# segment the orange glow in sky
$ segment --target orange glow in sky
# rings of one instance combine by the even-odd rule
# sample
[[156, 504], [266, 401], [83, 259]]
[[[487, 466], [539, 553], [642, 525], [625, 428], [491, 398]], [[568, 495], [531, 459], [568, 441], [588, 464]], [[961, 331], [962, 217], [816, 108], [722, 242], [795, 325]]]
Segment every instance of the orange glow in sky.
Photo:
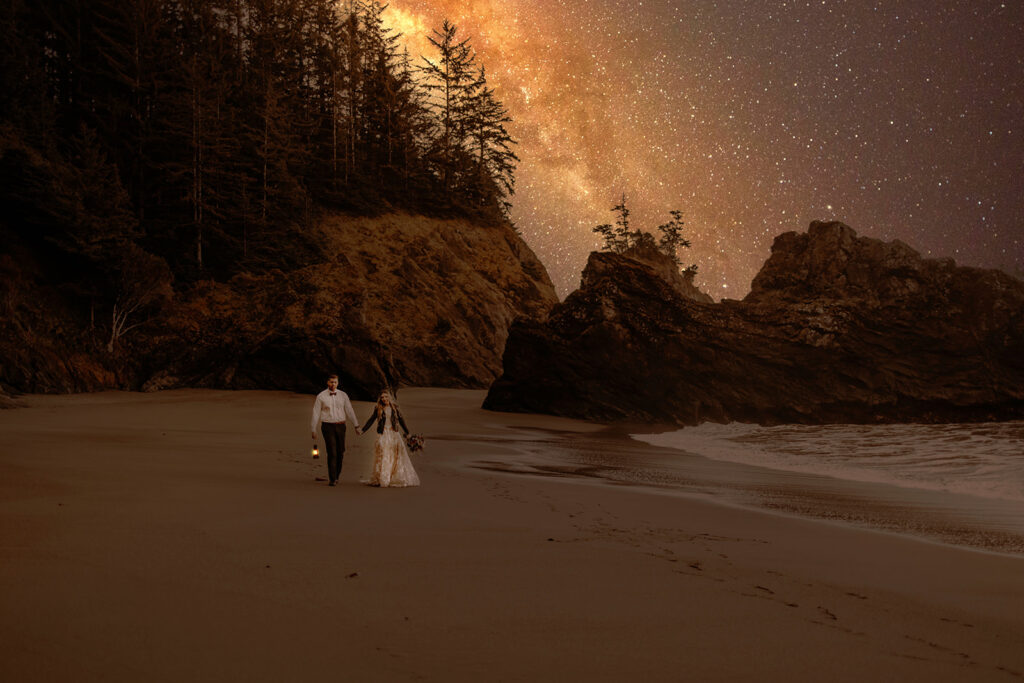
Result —
[[513, 120], [510, 131], [520, 144], [513, 220], [549, 271], [561, 297], [576, 287], [588, 253], [601, 245], [590, 228], [613, 220], [610, 210], [625, 193], [636, 227], [653, 230], [674, 209], [682, 210], [692, 248], [681, 254], [684, 263], [699, 265], [698, 284], [716, 298], [741, 298], [766, 257], [775, 236], [789, 230], [805, 230], [812, 219], [843, 220], [863, 235], [904, 240], [927, 256], [952, 256], [970, 265], [1024, 266], [1024, 188], [1019, 171], [1024, 152], [1024, 108], [1017, 88], [1024, 79], [1024, 59], [1012, 26], [1024, 25], [1024, 4], [975, 9], [962, 2], [903, 0], [899, 8], [834, 2], [800, 5], [777, 0], [635, 2], [628, 0], [393, 0], [385, 15], [414, 55], [433, 54], [426, 37], [448, 17], [468, 39]]

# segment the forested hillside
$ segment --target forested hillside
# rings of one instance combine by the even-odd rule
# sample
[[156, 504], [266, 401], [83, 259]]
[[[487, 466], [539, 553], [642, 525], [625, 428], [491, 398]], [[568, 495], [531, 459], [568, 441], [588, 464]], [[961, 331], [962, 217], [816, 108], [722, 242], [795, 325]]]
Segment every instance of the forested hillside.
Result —
[[279, 271], [291, 272], [325, 260], [331, 239], [319, 226], [330, 215], [373, 216], [395, 212], [495, 226], [505, 223], [514, 184], [514, 143], [505, 127], [509, 120], [467, 38], [447, 21], [430, 35], [434, 54], [412, 57], [382, 18], [385, 6], [375, 0], [13, 0], [0, 7], [0, 217], [3, 326], [10, 339], [75, 339], [75, 352], [118, 354], [145, 325], [197, 283]]

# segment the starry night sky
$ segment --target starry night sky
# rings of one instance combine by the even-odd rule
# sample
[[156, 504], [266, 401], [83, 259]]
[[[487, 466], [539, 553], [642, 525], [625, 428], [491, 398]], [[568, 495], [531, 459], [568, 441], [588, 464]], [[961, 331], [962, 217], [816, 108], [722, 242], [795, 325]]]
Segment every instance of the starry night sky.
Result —
[[684, 264], [698, 264], [697, 284], [716, 298], [743, 298], [778, 233], [804, 229], [815, 219], [843, 220], [863, 236], [903, 240], [927, 256], [952, 256], [961, 264], [1024, 270], [1024, 2], [979, 0], [799, 0], [392, 0], [388, 15], [412, 52], [430, 52], [424, 38], [448, 16], [471, 41], [512, 118], [520, 159], [512, 218], [548, 269], [561, 298], [577, 287], [588, 253], [601, 245], [591, 227], [614, 220], [610, 210], [625, 192], [635, 227], [652, 230], [674, 209], [682, 209], [692, 247], [681, 254]]

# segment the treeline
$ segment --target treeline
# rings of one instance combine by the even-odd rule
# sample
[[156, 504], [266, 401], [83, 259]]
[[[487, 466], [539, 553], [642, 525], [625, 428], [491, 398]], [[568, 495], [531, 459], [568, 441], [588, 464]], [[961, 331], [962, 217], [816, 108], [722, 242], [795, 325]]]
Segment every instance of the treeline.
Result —
[[469, 215], [496, 221], [506, 215], [514, 185], [515, 145], [505, 126], [510, 121], [469, 44], [448, 21], [430, 37], [437, 54], [414, 61], [381, 17], [386, 6], [372, 0], [10, 0], [0, 10], [0, 177], [5, 231], [54, 245], [67, 263], [102, 263], [112, 282], [124, 276], [126, 262], [169, 269], [179, 281], [304, 263], [317, 248], [307, 233], [323, 206], [365, 215], [392, 207], [438, 215]]

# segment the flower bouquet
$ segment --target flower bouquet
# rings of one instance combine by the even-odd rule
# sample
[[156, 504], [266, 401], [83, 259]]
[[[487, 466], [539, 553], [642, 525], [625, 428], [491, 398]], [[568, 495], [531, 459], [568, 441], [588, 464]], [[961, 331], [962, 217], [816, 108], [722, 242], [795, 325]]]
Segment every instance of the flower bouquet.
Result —
[[415, 452], [423, 449], [425, 441], [421, 435], [415, 434], [408, 434], [405, 439], [407, 447], [410, 452]]

